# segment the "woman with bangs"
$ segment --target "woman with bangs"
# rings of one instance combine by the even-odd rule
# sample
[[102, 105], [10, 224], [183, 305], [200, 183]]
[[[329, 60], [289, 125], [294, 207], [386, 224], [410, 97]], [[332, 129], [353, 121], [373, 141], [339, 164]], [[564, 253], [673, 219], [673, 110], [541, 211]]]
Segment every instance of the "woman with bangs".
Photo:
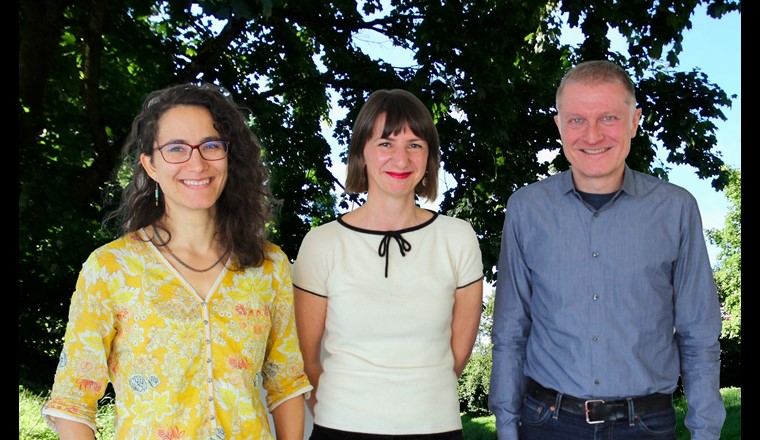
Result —
[[441, 156], [438, 135], [430, 112], [416, 96], [406, 90], [375, 90], [360, 110], [354, 125], [348, 153], [347, 192], [367, 195], [364, 203], [336, 220], [312, 229], [304, 238], [295, 263], [293, 275], [297, 326], [305, 370], [315, 389], [307, 397], [307, 406], [315, 418], [311, 439], [463, 439], [456, 382], [470, 357], [478, 329], [482, 307], [483, 267], [478, 240], [469, 222], [419, 207], [418, 198], [436, 200]]

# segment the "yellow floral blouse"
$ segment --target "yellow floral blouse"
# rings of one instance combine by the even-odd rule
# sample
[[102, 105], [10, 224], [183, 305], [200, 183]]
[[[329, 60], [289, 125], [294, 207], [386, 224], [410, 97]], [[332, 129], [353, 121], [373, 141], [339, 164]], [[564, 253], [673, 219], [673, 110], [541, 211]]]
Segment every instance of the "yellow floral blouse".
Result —
[[[290, 265], [287, 257], [277, 245], [267, 243], [265, 262], [259, 267], [238, 271], [224, 268], [204, 301], [173, 268], [153, 244], [134, 234], [128, 234], [94, 251], [83, 265], [71, 302], [64, 343], [51, 394], [42, 411], [48, 423], [55, 426], [49, 415], [85, 423], [94, 429], [98, 402], [110, 381], [115, 391], [115, 431], [117, 439], [198, 439], [203, 440], [272, 439], [267, 413], [285, 400], [312, 390], [304, 371], [295, 325]], [[266, 408], [260, 397], [262, 384], [266, 391]]]

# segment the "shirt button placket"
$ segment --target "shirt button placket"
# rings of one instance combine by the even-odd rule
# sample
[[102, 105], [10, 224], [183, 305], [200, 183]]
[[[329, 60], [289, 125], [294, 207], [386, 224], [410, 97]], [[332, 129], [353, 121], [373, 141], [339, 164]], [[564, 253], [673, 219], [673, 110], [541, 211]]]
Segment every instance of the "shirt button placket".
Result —
[[602, 272], [600, 256], [601, 254], [600, 246], [604, 245], [602, 238], [601, 230], [603, 223], [598, 210], [594, 210], [590, 219], [589, 230], [589, 245], [590, 257], [589, 272], [591, 296], [593, 305], [589, 317], [593, 325], [589, 326], [590, 337], [592, 342], [591, 347], [591, 367], [589, 371], [592, 380], [595, 385], [600, 385], [599, 374], [604, 371], [604, 366], [596, 364], [598, 360], [604, 358], [601, 354], [603, 347], [600, 339], [601, 329], [595, 325], [599, 321], [594, 318], [604, 313], [604, 306], [600, 301], [600, 292], [603, 287], [602, 278]]
[[209, 418], [214, 424], [214, 429], [216, 429], [215, 407], [213, 403], [214, 399], [213, 368], [213, 364], [211, 338], [210, 320], [208, 304], [205, 300], [202, 303], [203, 322], [205, 335], [205, 340], [207, 381], [208, 405], [210, 414]]

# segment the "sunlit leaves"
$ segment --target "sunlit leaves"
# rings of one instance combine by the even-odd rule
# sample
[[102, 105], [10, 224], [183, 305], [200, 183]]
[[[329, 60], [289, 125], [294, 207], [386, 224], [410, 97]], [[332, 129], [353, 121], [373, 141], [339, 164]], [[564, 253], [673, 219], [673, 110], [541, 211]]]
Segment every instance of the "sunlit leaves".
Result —
[[[21, 2], [20, 58], [19, 77], [19, 237], [20, 333], [26, 348], [51, 335], [39, 331], [35, 318], [41, 314], [56, 322], [65, 322], [67, 301], [79, 267], [90, 251], [112, 237], [99, 228], [104, 211], [112, 208], [130, 175], [118, 156], [132, 119], [146, 93], [179, 82], [209, 82], [224, 86], [243, 108], [264, 147], [263, 156], [270, 166], [272, 190], [283, 203], [269, 236], [294, 259], [303, 236], [310, 229], [361, 203], [365, 195], [343, 194], [332, 170], [332, 161], [344, 159], [354, 118], [369, 93], [380, 88], [405, 88], [419, 95], [431, 111], [438, 126], [446, 172], [453, 178], [441, 201], [441, 212], [469, 219], [480, 238], [488, 280], [493, 280], [506, 201], [514, 190], [549, 173], [567, 169], [568, 163], [560, 153], [547, 164], [536, 159], [540, 151], [557, 149], [557, 132], [553, 122], [554, 90], [563, 73], [575, 62], [592, 57], [606, 57], [623, 63], [635, 77], [645, 118], [629, 159], [631, 166], [664, 177], [668, 167], [655, 159], [656, 148], [666, 148], [673, 163], [688, 164], [721, 189], [727, 178], [715, 153], [715, 124], [733, 98], [699, 72], [680, 72], [677, 68], [682, 33], [698, 0], [675, 3], [655, 0], [603, 1], [515, 1], [350, 0], [281, 2], [270, 0], [111, 0], [93, 5], [56, 0], [44, 3], [49, 16], [34, 8], [41, 2]], [[388, 44], [408, 49], [409, 59], [364, 52], [357, 40], [367, 31]], [[560, 46], [563, 18], [586, 34], [579, 46]], [[709, 0], [708, 12], [716, 17], [740, 7], [736, 1]], [[626, 38], [628, 54], [610, 52], [609, 32], [616, 31]], [[94, 14], [103, 14], [105, 27], [98, 40], [87, 25]], [[102, 50], [100, 63], [87, 71], [84, 61], [89, 51]], [[94, 83], [98, 106], [86, 105], [85, 92]], [[55, 334], [59, 326], [45, 324]], [[335, 130], [326, 136], [324, 125]]]

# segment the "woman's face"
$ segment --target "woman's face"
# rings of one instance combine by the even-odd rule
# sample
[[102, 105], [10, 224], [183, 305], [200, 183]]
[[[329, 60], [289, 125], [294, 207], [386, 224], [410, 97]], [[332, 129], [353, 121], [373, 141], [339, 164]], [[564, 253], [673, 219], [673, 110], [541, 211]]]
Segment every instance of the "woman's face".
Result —
[[375, 121], [373, 132], [364, 147], [364, 157], [367, 169], [368, 185], [368, 195], [375, 197], [382, 195], [392, 198], [409, 198], [414, 199], [414, 190], [425, 174], [429, 150], [427, 142], [416, 135], [406, 125], [400, 133], [391, 134], [386, 138], [381, 137], [385, 122], [385, 114], [381, 114]]
[[[188, 161], [180, 163], [168, 163], [157, 148], [169, 144], [185, 144], [193, 146], [216, 140], [223, 140], [214, 126], [212, 117], [208, 109], [198, 106], [178, 105], [165, 112], [159, 119], [156, 144], [152, 155], [141, 155], [141, 162], [148, 175], [158, 183], [168, 214], [186, 211], [211, 210], [224, 189], [228, 174], [228, 156], [218, 160], [207, 160], [202, 157], [199, 149], [192, 149]], [[168, 157], [169, 151], [168, 147], [164, 147], [164, 154]]]

